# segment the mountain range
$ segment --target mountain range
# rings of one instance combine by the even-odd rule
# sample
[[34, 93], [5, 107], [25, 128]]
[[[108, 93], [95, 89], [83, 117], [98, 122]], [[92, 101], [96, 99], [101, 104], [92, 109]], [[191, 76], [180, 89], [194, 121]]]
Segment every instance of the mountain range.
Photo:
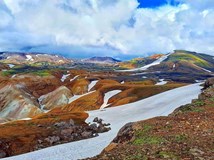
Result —
[[[116, 134], [118, 131], [129, 119], [134, 120], [135, 114], [139, 116], [140, 113], [135, 106], [144, 107], [150, 106], [157, 107], [159, 104], [151, 103], [150, 98], [154, 101], [155, 97], [161, 94], [168, 96], [168, 92], [174, 92], [181, 90], [176, 104], [179, 105], [188, 102], [200, 92], [200, 83], [209, 78], [213, 77], [214, 71], [214, 57], [209, 55], [199, 53], [180, 50], [167, 54], [156, 54], [149, 57], [136, 58], [128, 61], [120, 61], [110, 57], [94, 57], [87, 59], [78, 60], [66, 58], [62, 56], [52, 54], [32, 53], [20, 53], [4, 52], [0, 53], [0, 138], [0, 157], [7, 157], [21, 154], [56, 145], [99, 136], [100, 133], [107, 132]], [[122, 121], [114, 124], [107, 124], [117, 119], [117, 117], [110, 117], [109, 114], [116, 115], [114, 111], [123, 118], [118, 118]], [[161, 115], [162, 111], [161, 109], [150, 115]], [[169, 100], [169, 97], [160, 99], [160, 104], [164, 104], [166, 99]], [[184, 98], [182, 93], [186, 94], [189, 86], [189, 95]], [[132, 117], [126, 112], [126, 108], [133, 114]], [[153, 109], [148, 108], [149, 112], [153, 113]], [[109, 122], [102, 119], [106, 117]], [[110, 140], [102, 144], [110, 143]], [[139, 117], [135, 120], [142, 120]], [[98, 119], [101, 115], [102, 120]], [[126, 120], [122, 119], [127, 116]], [[28, 142], [32, 142], [30, 146]]]

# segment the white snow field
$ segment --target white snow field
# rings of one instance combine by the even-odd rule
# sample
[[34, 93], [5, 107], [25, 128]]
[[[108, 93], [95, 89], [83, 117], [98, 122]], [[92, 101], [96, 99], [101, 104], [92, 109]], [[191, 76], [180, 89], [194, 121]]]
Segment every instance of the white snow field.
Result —
[[171, 90], [136, 102], [121, 106], [112, 108], [108, 108], [104, 111], [98, 110], [89, 112], [89, 117], [86, 122], [92, 122], [95, 117], [102, 118], [106, 123], [110, 123], [112, 129], [108, 132], [101, 134], [97, 137], [93, 138], [65, 144], [55, 146], [25, 154], [7, 158], [3, 160], [73, 160], [80, 159], [97, 155], [115, 138], [120, 128], [129, 122], [134, 122], [151, 118], [158, 116], [166, 116], [173, 112], [176, 108], [180, 106], [191, 102], [191, 100], [197, 98], [201, 88], [200, 83], [190, 85]]
[[142, 71], [147, 70], [149, 67], [154, 66], [159, 64], [165, 60], [167, 59], [170, 54], [167, 54], [163, 56], [158, 59], [150, 64], [144, 66], [140, 68], [131, 69], [127, 70], [117, 70], [115, 71], [122, 72], [127, 72]]
[[104, 103], [101, 105], [100, 109], [102, 109], [108, 106], [109, 105], [111, 104], [108, 104], [108, 100], [112, 97], [121, 92], [121, 90], [114, 90], [106, 93], [105, 94], [104, 99]]
[[95, 86], [98, 81], [99, 80], [95, 80], [91, 82], [88, 87], [88, 92]]

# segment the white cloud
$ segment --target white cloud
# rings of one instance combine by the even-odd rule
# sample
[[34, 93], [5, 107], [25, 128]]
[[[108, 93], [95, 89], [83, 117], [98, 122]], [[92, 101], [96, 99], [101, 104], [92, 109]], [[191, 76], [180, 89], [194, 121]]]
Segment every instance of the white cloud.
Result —
[[72, 53], [79, 52], [98, 54], [98, 53], [107, 55], [111, 54], [115, 56], [116, 53], [131, 55], [145, 55], [156, 52], [169, 52], [175, 49], [183, 49], [190, 50], [212, 54], [214, 53], [213, 40], [214, 42], [214, 4], [212, 0], [180, 0], [184, 4], [176, 6], [172, 6], [168, 5], [153, 9], [138, 8], [139, 1], [135, 0], [55, 0], [5, 0], [0, 3], [0, 36], [0, 50], [18, 50], [30, 46], [32, 51], [48, 51], [52, 51], [56, 50], [60, 52], [65, 48], [64, 51]]

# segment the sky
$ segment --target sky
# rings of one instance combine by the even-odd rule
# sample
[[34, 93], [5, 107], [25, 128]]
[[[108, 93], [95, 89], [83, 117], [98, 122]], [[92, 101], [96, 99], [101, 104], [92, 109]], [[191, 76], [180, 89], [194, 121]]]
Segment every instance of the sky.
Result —
[[142, 57], [157, 53], [169, 53], [176, 49], [181, 49], [214, 55], [214, 0], [29, 0], [0, 0], [0, 51], [42, 52], [47, 53], [58, 53], [68, 57], [79, 58], [95, 56], [109, 56], [122, 59], [133, 57]]

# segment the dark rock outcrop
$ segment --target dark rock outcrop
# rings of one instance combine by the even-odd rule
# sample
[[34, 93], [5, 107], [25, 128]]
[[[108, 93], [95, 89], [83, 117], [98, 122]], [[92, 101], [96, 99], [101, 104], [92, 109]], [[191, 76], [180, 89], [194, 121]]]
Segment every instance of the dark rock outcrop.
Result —
[[204, 88], [202, 89], [206, 89], [212, 86], [214, 86], [214, 78], [210, 78], [206, 80], [204, 84]]

